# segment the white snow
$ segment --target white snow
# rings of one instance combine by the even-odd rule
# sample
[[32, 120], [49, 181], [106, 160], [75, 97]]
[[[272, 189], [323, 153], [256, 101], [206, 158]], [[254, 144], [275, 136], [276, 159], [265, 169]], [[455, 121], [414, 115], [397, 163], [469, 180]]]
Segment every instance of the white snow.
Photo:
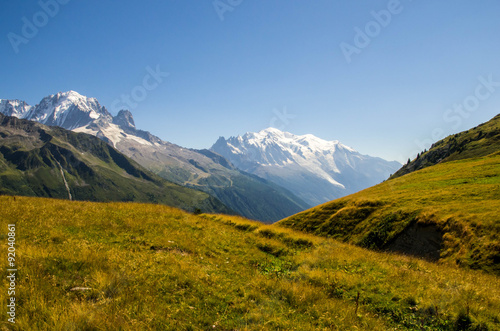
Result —
[[[0, 99], [0, 113], [10, 116], [14, 116], [18, 118], [25, 118], [33, 107], [20, 100], [14, 100]], [[13, 112], [10, 112], [11, 109], [13, 109]]]
[[230, 138], [221, 143], [214, 144], [212, 150], [224, 156], [240, 169], [272, 181], [286, 188], [311, 205], [322, 203], [339, 197], [356, 191], [376, 184], [385, 179], [393, 170], [395, 166], [384, 160], [361, 154], [336, 140], [328, 141], [317, 137], [311, 134], [297, 135], [274, 128], [269, 128], [255, 133], [248, 132], [244, 135]]
[[75, 127], [66, 123], [66, 119], [72, 114], [74, 109], [79, 112], [86, 113], [90, 119], [97, 119], [101, 117], [101, 107], [95, 98], [89, 98], [81, 95], [74, 91], [68, 91], [49, 96], [43, 99], [34, 109], [32, 114], [30, 114], [30, 119], [40, 122], [44, 124], [56, 125], [70, 129], [74, 129]]
[[101, 126], [99, 131], [87, 128], [88, 127], [82, 127], [71, 130], [77, 132], [81, 132], [89, 134], [96, 136], [99, 132], [111, 141], [115, 147], [120, 142], [124, 140], [131, 140], [140, 144], [148, 146], [153, 146], [153, 144], [149, 142], [142, 138], [133, 135], [125, 134], [122, 129], [120, 129], [118, 125], [110, 123], [108, 126], [104, 127]]
[[340, 172], [337, 162], [352, 167], [352, 162], [349, 158], [360, 155], [355, 150], [342, 144], [338, 141], [327, 141], [319, 138], [311, 134], [301, 135], [296, 135], [273, 128], [268, 128], [256, 133], [249, 132], [244, 135], [229, 139], [227, 143], [232, 153], [245, 157], [262, 166], [269, 166], [280, 167], [289, 166], [294, 164], [337, 186], [344, 188], [344, 185], [335, 180], [332, 175]]

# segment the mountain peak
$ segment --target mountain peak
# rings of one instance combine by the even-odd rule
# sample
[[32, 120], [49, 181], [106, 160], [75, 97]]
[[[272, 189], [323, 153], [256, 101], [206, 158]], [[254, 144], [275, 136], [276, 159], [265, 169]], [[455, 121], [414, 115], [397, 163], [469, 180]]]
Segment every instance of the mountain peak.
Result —
[[84, 98], [84, 96], [77, 92], [73, 90], [68, 90], [70, 91], [63, 92], [59, 92], [55, 95], [57, 96], [64, 97], [81, 98]]
[[285, 132], [279, 129], [273, 127], [269, 127], [267, 128], [262, 130], [258, 133], [265, 133], [278, 134], [285, 133]]
[[71, 90], [65, 92], [61, 92], [46, 97], [37, 105], [27, 113], [20, 117], [39, 122], [43, 124], [59, 126], [69, 130], [84, 126], [99, 118], [104, 117], [111, 119], [111, 116], [105, 108], [101, 106], [95, 98], [90, 98], [82, 95], [75, 91]]
[[294, 145], [301, 145], [306, 147], [311, 150], [317, 151], [343, 149], [355, 153], [357, 152], [350, 147], [340, 143], [338, 140], [334, 140], [330, 141], [322, 139], [312, 134], [296, 135], [273, 127], [269, 127], [256, 133], [248, 132], [243, 136], [236, 137], [238, 140], [247, 142], [254, 145], [265, 144], [265, 145], [279, 141]]
[[237, 139], [241, 140], [254, 141], [265, 142], [270, 143], [268, 142], [275, 141], [293, 137], [292, 133], [285, 132], [273, 127], [269, 127], [258, 132], [247, 132], [242, 136], [238, 136]]
[[0, 113], [1, 113], [7, 116], [12, 116], [20, 118], [25, 118], [33, 107], [27, 104], [26, 102], [18, 100], [14, 100], [0, 99]]
[[79, 103], [86, 100], [87, 99], [91, 99], [84, 96], [75, 91], [71, 90], [69, 91], [63, 92], [59, 92], [56, 94], [50, 95], [43, 99], [50, 99], [55, 101], [56, 102], [61, 102], [65, 100], [67, 100], [74, 103]]
[[135, 129], [135, 123], [132, 114], [129, 110], [120, 110], [117, 115], [117, 116], [113, 117], [113, 123], [116, 124], [122, 128], [130, 128]]
[[268, 128], [255, 133], [249, 132], [242, 136], [232, 137], [226, 140], [221, 138], [212, 146], [211, 150], [225, 157], [239, 169], [264, 178], [284, 187], [311, 205], [315, 205], [352, 193], [383, 181], [401, 166], [381, 159], [363, 155], [336, 140], [332, 141], [323, 140], [311, 134], [297, 135], [274, 128]]

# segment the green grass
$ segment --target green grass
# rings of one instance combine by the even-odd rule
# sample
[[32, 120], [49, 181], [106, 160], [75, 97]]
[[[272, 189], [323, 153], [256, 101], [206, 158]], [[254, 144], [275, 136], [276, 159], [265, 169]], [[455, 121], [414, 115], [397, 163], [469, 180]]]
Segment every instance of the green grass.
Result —
[[[10, 325], [3, 316], [2, 329], [23, 330], [451, 330], [460, 330], [463, 326], [480, 330], [495, 330], [500, 328], [500, 290], [498, 277], [481, 271], [468, 270], [441, 263], [432, 263], [409, 257], [371, 251], [330, 239], [306, 234], [274, 225], [266, 225], [237, 217], [218, 215], [193, 215], [171, 207], [131, 203], [95, 203], [0, 196], [0, 212], [2, 240], [6, 242], [7, 224], [15, 222], [17, 243], [16, 260], [18, 270], [16, 325]], [[7, 280], [3, 277], [0, 301], [7, 302]], [[367, 208], [378, 205], [369, 201], [362, 204]]]
[[423, 226], [433, 225], [443, 235], [440, 256], [440, 261], [481, 269], [500, 274], [500, 225], [498, 212], [500, 208], [500, 154], [494, 154], [488, 157], [455, 161], [440, 164], [393, 179], [352, 195], [327, 203], [303, 212], [281, 221], [278, 225], [337, 239], [366, 247], [384, 249], [409, 226], [416, 224]]

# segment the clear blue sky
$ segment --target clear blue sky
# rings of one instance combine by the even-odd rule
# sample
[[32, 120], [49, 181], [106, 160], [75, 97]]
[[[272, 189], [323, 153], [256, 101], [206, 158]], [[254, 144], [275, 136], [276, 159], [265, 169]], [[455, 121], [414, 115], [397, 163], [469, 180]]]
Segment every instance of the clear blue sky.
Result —
[[[219, 136], [227, 137], [274, 126], [296, 134], [311, 133], [326, 140], [339, 140], [365, 154], [403, 161], [427, 143], [441, 136], [467, 129], [488, 120], [500, 112], [500, 82], [500, 55], [500, 0], [442, 0], [341, 1], [257, 0], [219, 0], [217, 11], [212, 0], [119, 1], [61, 0], [57, 10], [53, 5], [44, 9], [38, 1], [2, 1], [0, 15], [0, 98], [24, 100], [33, 105], [49, 94], [70, 90], [96, 98], [114, 114], [123, 94], [136, 93], [136, 105], [130, 107], [138, 128], [148, 130], [165, 140], [192, 148], [209, 148]], [[148, 78], [148, 68], [169, 73], [168, 77], [160, 76], [160, 83]], [[390, 13], [390, 19], [382, 14], [377, 23], [372, 11]], [[361, 31], [369, 31], [368, 40], [356, 35]], [[351, 51], [349, 64], [342, 49]], [[477, 77], [494, 81], [485, 86]], [[35, 24], [36, 33], [28, 28], [26, 23]], [[465, 104], [468, 109], [453, 108]], [[41, 0], [52, 5], [55, 0]]]

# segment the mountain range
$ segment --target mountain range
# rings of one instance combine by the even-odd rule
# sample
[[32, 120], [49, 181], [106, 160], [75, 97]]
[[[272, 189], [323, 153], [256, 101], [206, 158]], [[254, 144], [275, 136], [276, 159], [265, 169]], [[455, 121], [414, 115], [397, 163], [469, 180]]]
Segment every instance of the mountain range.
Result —
[[232, 137], [226, 140], [222, 137], [212, 146], [211, 150], [223, 156], [240, 169], [266, 179], [284, 187], [312, 206], [317, 205], [356, 192], [384, 181], [393, 173], [401, 167], [400, 163], [395, 161], [391, 162], [382, 159], [361, 154], [337, 141], [326, 141], [312, 135], [296, 135], [273, 128], [269, 128], [256, 133], [247, 133], [242, 136]]
[[96, 99], [83, 96], [73, 90], [45, 97], [37, 106], [31, 106], [20, 100], [0, 100], [0, 113], [49, 125], [55, 125], [72, 131], [96, 136], [146, 168], [163, 178], [179, 185], [198, 189], [210, 194], [218, 199], [232, 210], [246, 217], [266, 222], [273, 222], [305, 209], [310, 206], [285, 189], [256, 176], [242, 172], [222, 157], [207, 150], [199, 151], [182, 147], [162, 140], [146, 131], [136, 129], [132, 114], [126, 110], [121, 111], [114, 117]]
[[327, 142], [311, 135], [298, 136], [272, 128], [256, 133], [248, 133], [242, 136], [225, 139], [221, 137], [209, 150], [197, 150], [186, 148], [164, 141], [148, 132], [136, 128], [132, 114], [127, 110], [121, 110], [115, 117], [94, 98], [83, 96], [73, 90], [45, 97], [34, 107], [21, 100], [0, 100], [0, 113], [7, 115], [96, 136], [157, 175], [176, 184], [201, 190], [215, 197], [232, 210], [246, 217], [266, 222], [274, 222], [318, 204], [358, 191], [385, 180], [400, 167], [399, 163], [363, 155], [338, 142]]
[[0, 114], [0, 194], [18, 195], [89, 201], [127, 201], [160, 203], [191, 211], [232, 213], [232, 211], [215, 198], [203, 192], [178, 185], [163, 179], [142, 167], [119, 152], [114, 148], [96, 137], [85, 134], [72, 132], [56, 126], [48, 126], [32, 121], [25, 120]]

